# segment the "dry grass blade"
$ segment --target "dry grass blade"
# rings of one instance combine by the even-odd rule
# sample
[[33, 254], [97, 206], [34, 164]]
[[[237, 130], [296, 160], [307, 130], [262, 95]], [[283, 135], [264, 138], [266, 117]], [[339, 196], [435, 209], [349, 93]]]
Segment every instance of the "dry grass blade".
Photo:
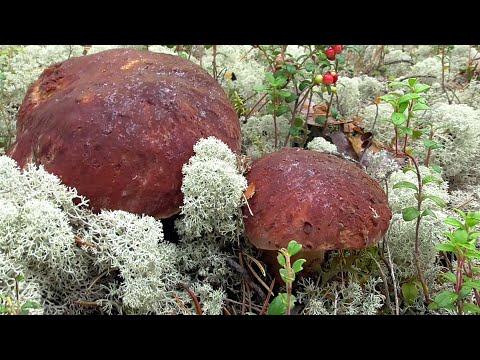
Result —
[[185, 285], [183, 285], [183, 286], [187, 292], [188, 292], [194, 303], [195, 308], [198, 315], [202, 315], [203, 314], [201, 306], [195, 294]]
[[176, 294], [174, 294], [175, 300], [180, 307], [189, 315], [191, 315], [191, 313], [185, 305], [181, 299], [180, 300]]
[[266, 290], [270, 293], [272, 291], [269, 288], [256, 272], [254, 270], [251, 265], [250, 265], [248, 261], [246, 263], [248, 267], [254, 276]]
[[246, 203], [247, 206], [251, 216], [252, 216], [254, 215], [249, 205], [248, 200], [245, 196], [245, 194], [243, 194], [243, 198], [245, 199]]
[[267, 297], [265, 301], [261, 311], [259, 314], [260, 315], [264, 315], [264, 314], [267, 309], [269, 303], [270, 297], [273, 293], [273, 289], [275, 282], [275, 278], [274, 278], [269, 289], [269, 291], [267, 295]]
[[74, 302], [80, 306], [85, 307], [95, 307], [97, 308], [101, 306], [96, 303], [97, 302], [91, 301], [84, 301], [78, 300]]
[[248, 254], [242, 251], [242, 254], [246, 256], [255, 263], [261, 272], [264, 277], [266, 276], [266, 272], [264, 268], [260, 262], [255, 258]]
[[74, 239], [76, 245], [80, 247], [84, 246], [88, 247], [92, 247], [93, 248], [98, 249], [98, 246], [89, 242], [88, 242], [84, 240], [78, 236], [76, 235]]

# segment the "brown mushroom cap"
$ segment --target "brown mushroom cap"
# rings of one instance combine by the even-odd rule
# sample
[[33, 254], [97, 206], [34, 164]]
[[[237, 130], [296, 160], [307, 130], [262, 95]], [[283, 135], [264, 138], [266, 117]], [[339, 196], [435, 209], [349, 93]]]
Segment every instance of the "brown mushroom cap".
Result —
[[201, 138], [213, 136], [223, 141], [235, 152], [239, 152], [241, 147], [240, 124], [236, 113], [221, 87], [206, 71], [192, 62], [176, 56], [129, 49], [117, 49], [67, 60], [49, 67], [29, 89], [20, 110], [17, 128], [17, 140], [9, 154], [23, 168], [30, 160], [43, 164], [48, 171], [59, 176], [63, 183], [77, 188], [79, 193], [89, 198], [93, 210], [118, 209], [165, 218], [177, 213], [182, 202], [182, 167], [193, 154], [193, 145]]
[[296, 148], [285, 148], [267, 155], [254, 161], [247, 176], [248, 182], [255, 184], [255, 195], [248, 201], [254, 216], [250, 215], [248, 209], [243, 208], [246, 235], [252, 244], [259, 249], [274, 250], [287, 246], [292, 239], [303, 245], [304, 251], [317, 251], [339, 249], [359, 249], [377, 243], [387, 231], [391, 217], [386, 195], [382, 188], [362, 170], [350, 162], [324, 153]]

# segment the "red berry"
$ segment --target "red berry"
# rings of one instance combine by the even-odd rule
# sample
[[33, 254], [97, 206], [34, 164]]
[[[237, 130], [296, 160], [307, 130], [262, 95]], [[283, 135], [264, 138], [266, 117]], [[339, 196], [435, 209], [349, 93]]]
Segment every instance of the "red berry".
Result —
[[[282, 56], [281, 54], [277, 56], [275, 63], [275, 71], [281, 70], [283, 62], [284, 63], [294, 63], [293, 60], [289, 59], [285, 60], [284, 56]], [[296, 66], [296, 69], [298, 69], [298, 66]]]
[[335, 85], [338, 79], [338, 73], [334, 71], [330, 72], [328, 72], [332, 75], [333, 79], [333, 82]]
[[335, 54], [340, 54], [342, 52], [343, 48], [343, 46], [341, 45], [334, 45], [333, 47]]
[[328, 85], [332, 85], [330, 84], [334, 83], [334, 78], [329, 72], [327, 73], [323, 76], [323, 83], [328, 86]]
[[335, 54], [336, 54], [334, 49], [330, 47], [331, 48], [328, 48], [325, 52], [326, 55], [328, 59], [333, 61], [334, 59], [335, 61]]

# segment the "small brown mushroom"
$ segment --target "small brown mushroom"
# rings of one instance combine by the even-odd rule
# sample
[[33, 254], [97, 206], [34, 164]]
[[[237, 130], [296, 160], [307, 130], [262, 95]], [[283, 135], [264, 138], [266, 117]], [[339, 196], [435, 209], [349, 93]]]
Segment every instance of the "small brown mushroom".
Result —
[[182, 204], [182, 167], [193, 154], [193, 146], [199, 139], [214, 136], [226, 143], [235, 152], [239, 153], [241, 145], [240, 124], [236, 113], [220, 85], [201, 67], [188, 60], [175, 56], [131, 49], [117, 49], [70, 59], [47, 68], [36, 82], [31, 85], [20, 109], [17, 127], [17, 140], [8, 154], [23, 167], [29, 162], [44, 164], [46, 170], [56, 175], [68, 186], [76, 187], [79, 193], [89, 198], [93, 210], [107, 209], [122, 210], [164, 218], [179, 212]]
[[248, 201], [253, 215], [244, 207], [245, 233], [251, 243], [259, 249], [267, 250], [277, 250], [288, 245], [292, 239], [303, 245], [303, 251], [298, 255], [310, 261], [322, 262], [324, 250], [345, 249], [360, 249], [378, 243], [389, 227], [391, 212], [388, 206], [387, 197], [382, 188], [362, 170], [349, 161], [324, 153], [296, 148], [285, 148], [255, 160], [247, 176], [248, 182], [255, 184], [255, 195]]

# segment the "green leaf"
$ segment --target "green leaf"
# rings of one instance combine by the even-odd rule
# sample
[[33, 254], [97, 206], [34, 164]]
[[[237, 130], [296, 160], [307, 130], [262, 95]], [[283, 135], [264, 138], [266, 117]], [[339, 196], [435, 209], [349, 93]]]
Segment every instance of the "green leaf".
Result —
[[315, 72], [315, 71], [317, 68], [316, 64], [312, 63], [308, 63], [305, 67], [305, 69], [307, 72], [311, 72], [311, 73]]
[[402, 294], [406, 304], [408, 305], [412, 305], [414, 303], [418, 296], [418, 290], [416, 286], [412, 283], [409, 282], [407, 283], [402, 284]]
[[426, 209], [422, 212], [421, 217], [427, 216], [431, 216], [435, 218], [436, 218], [436, 214], [430, 209], [426, 208], [428, 209]]
[[458, 295], [455, 293], [451, 291], [444, 291], [435, 297], [434, 302], [441, 308], [446, 308], [454, 304], [454, 302], [458, 299]]
[[466, 224], [470, 227], [472, 227], [478, 224], [480, 221], [479, 219], [477, 219], [470, 217], [467, 216], [466, 220]]
[[388, 86], [392, 88], [399, 87], [399, 86], [403, 86], [407, 87], [408, 85], [406, 83], [402, 82], [396, 82], [394, 81], [388, 84]]
[[435, 203], [438, 206], [442, 208], [446, 206], [446, 204], [440, 197], [432, 195], [424, 195], [425, 200], [426, 199], [429, 199]]
[[419, 139], [424, 135], [422, 131], [418, 130], [413, 130], [412, 138], [416, 140], [417, 139]]
[[[268, 309], [267, 312], [268, 315], [285, 315], [286, 313], [287, 305], [287, 294], [285, 293], [280, 293], [275, 298], [270, 304]], [[296, 297], [293, 295], [291, 295], [290, 309], [293, 309], [296, 301]]]
[[404, 124], [407, 120], [407, 118], [404, 114], [396, 112], [394, 113], [393, 113], [391, 117], [392, 123], [396, 126], [400, 126]]
[[459, 221], [453, 218], [446, 218], [443, 222], [448, 225], [454, 226], [458, 228], [463, 229], [465, 228], [463, 224]]
[[407, 188], [412, 189], [418, 191], [418, 187], [414, 184], [410, 182], [406, 181], [401, 181], [393, 185], [393, 189], [403, 188]]
[[286, 260], [284, 255], [280, 253], [277, 256], [277, 260], [279, 264], [283, 267], [286, 267]]
[[453, 232], [454, 241], [457, 243], [462, 244], [467, 243], [468, 239], [468, 232], [464, 229], [458, 229]]
[[286, 113], [290, 110], [287, 106], [281, 106], [277, 108], [275, 114], [277, 115], [275, 116], [280, 116]]
[[480, 280], [469, 280], [464, 283], [464, 286], [468, 286], [475, 289], [480, 290]]
[[282, 269], [279, 270], [279, 272], [283, 281], [286, 283], [290, 283], [294, 281], [295, 279], [295, 273], [291, 273], [289, 277], [287, 270], [282, 268]]
[[412, 87], [416, 84], [417, 80], [416, 78], [410, 78], [409, 80], [408, 78], [408, 83], [410, 87]]
[[404, 113], [407, 108], [409, 105], [409, 103], [407, 102], [402, 102], [404, 103], [400, 103], [398, 107], [398, 111], [396, 112], [400, 113]]
[[403, 173], [407, 173], [409, 171], [413, 171], [411, 172], [417, 173], [416, 168], [414, 167], [404, 167], [402, 170]]
[[298, 96], [296, 94], [292, 93], [291, 92], [290, 96], [286, 97], [285, 98], [286, 103], [291, 103], [297, 99], [298, 99]]
[[398, 103], [400, 104], [404, 102], [408, 102], [413, 99], [416, 99], [420, 97], [420, 95], [415, 93], [409, 93], [402, 96], [398, 99]]
[[461, 215], [464, 220], [466, 220], [467, 216], [463, 211], [459, 209], [455, 209], [455, 211]]
[[255, 85], [254, 88], [254, 90], [259, 91], [263, 91], [269, 89], [269, 86], [265, 85]]
[[266, 78], [268, 82], [272, 85], [275, 85], [276, 81], [276, 80], [273, 74], [269, 72], [267, 73], [266, 74]]
[[409, 208], [405, 208], [402, 210], [402, 214], [404, 221], [410, 221], [414, 220], [420, 216], [420, 212], [414, 207], [407, 207]]
[[429, 139], [425, 139], [424, 142], [424, 144], [427, 149], [431, 149], [433, 150], [445, 147], [443, 145], [439, 143]]
[[274, 84], [271, 84], [278, 88], [282, 88], [287, 82], [288, 80], [289, 79], [283, 76], [280, 76], [276, 78]]
[[32, 301], [26, 301], [21, 307], [21, 309], [36, 309], [40, 308], [40, 304], [37, 303]]
[[304, 269], [303, 268], [302, 265], [307, 261], [304, 259], [297, 259], [292, 266], [293, 271], [296, 273], [297, 273]]
[[17, 282], [21, 282], [24, 281], [25, 277], [21, 274], [17, 275], [15, 279]]
[[333, 107], [331, 108], [331, 112], [332, 118], [333, 116], [336, 120], [337, 119], [339, 114], [337, 110]]
[[440, 276], [441, 276], [450, 282], [450, 283], [455, 284], [456, 284], [456, 279], [455, 275], [451, 272], [446, 272], [448, 273], [441, 273]]
[[475, 314], [480, 313], [480, 307], [479, 307], [474, 304], [470, 303], [467, 303], [463, 304], [463, 310], [467, 313]]
[[454, 245], [449, 242], [445, 243], [443, 243], [436, 246], [436, 249], [440, 251], [444, 251], [453, 252], [455, 251], [455, 249]]
[[435, 182], [439, 183], [443, 182], [437, 176], [433, 175], [428, 175], [422, 179], [422, 184], [427, 184], [431, 182]]
[[295, 72], [297, 71], [295, 66], [290, 64], [286, 64], [286, 69], [288, 73], [293, 75], [293, 74], [297, 73]]
[[430, 110], [430, 107], [428, 105], [420, 103], [416, 103], [413, 107], [412, 109], [413, 111]]
[[336, 58], [338, 61], [340, 65], [341, 65], [345, 64], [346, 60], [344, 56], [338, 54], [337, 53]]
[[420, 84], [416, 84], [414, 88], [415, 93], [420, 93], [428, 91], [430, 88], [430, 86], [428, 85]]
[[432, 169], [439, 174], [443, 173], [442, 172], [442, 168], [439, 166], [435, 164], [434, 164], [430, 167], [434, 168]]
[[270, 304], [268, 309], [267, 312], [268, 315], [285, 315], [286, 313], [286, 305], [283, 299], [283, 295], [287, 296], [285, 295], [287, 294], [278, 294], [273, 300]]
[[320, 117], [316, 117], [314, 120], [316, 123], [321, 124], [325, 124], [327, 122], [327, 118], [324, 116], [318, 116]]
[[291, 240], [288, 245], [287, 250], [290, 255], [290, 256], [294, 256], [296, 254], [301, 251], [302, 247], [302, 245], [297, 243], [295, 240]]
[[304, 120], [301, 118], [297, 117], [296, 119], [295, 117], [294, 124], [292, 124], [296, 127], [303, 127], [304, 123]]
[[300, 92], [304, 91], [303, 90], [311, 85], [311, 81], [309, 80], [304, 80], [300, 83], [299, 88]]
[[413, 129], [409, 127], [401, 127], [400, 129], [400, 133], [402, 134], [406, 134], [410, 136], [413, 135]]
[[284, 97], [289, 97], [291, 95], [290, 91], [282, 90], [283, 91], [279, 91], [278, 94], [279, 96]]
[[472, 290], [472, 287], [468, 286], [465, 284], [463, 284], [462, 288], [459, 293], [459, 298], [462, 299], [470, 295]]

